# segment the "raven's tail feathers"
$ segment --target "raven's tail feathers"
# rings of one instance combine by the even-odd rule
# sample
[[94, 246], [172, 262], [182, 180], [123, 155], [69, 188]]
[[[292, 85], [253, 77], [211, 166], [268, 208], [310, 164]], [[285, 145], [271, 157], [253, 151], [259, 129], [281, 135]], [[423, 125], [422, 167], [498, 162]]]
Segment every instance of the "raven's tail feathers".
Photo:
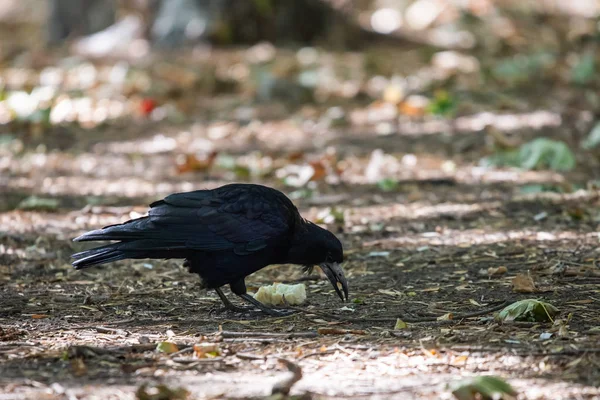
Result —
[[77, 242], [88, 241], [119, 240], [127, 241], [132, 240], [147, 238], [155, 231], [149, 228], [152, 224], [148, 217], [142, 217], [137, 219], [131, 220], [121, 224], [117, 224], [108, 226], [88, 232], [72, 240]]
[[175, 242], [168, 242], [149, 239], [151, 240], [138, 240], [119, 242], [95, 248], [71, 255], [76, 260], [71, 264], [77, 269], [81, 269], [97, 265], [125, 259], [162, 258], [166, 259], [171, 258], [185, 258], [187, 255], [185, 243]]
[[76, 270], [82, 269], [97, 265], [103, 264], [128, 258], [128, 255], [123, 251], [118, 248], [121, 243], [116, 243], [96, 248], [73, 254], [72, 256], [75, 260], [72, 264]]

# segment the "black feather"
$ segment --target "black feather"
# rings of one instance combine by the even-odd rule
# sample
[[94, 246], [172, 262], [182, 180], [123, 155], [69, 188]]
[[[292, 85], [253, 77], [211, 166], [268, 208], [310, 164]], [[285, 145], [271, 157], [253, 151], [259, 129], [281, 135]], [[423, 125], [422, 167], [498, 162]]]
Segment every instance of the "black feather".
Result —
[[248, 275], [270, 264], [294, 263], [306, 266], [306, 270], [312, 270], [310, 266], [330, 260], [340, 262], [344, 259], [340, 241], [330, 232], [304, 220], [292, 202], [279, 191], [264, 186], [247, 184], [231, 184], [215, 189], [172, 194], [159, 201], [153, 202], [147, 216], [88, 232], [73, 240], [80, 242], [89, 241], [117, 241], [107, 245], [73, 254], [73, 266], [78, 269], [125, 259], [156, 258], [185, 258], [191, 271], [200, 274], [206, 286], [217, 288], [228, 283], [236, 286], [241, 280], [244, 293], [243, 279]]

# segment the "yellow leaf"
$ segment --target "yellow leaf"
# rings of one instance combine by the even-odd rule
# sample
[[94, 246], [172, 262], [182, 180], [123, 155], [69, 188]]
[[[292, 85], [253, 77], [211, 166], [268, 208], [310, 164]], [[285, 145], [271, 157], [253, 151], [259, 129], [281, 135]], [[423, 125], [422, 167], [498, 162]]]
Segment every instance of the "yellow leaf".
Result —
[[482, 307], [482, 304], [481, 304], [475, 300], [473, 299], [469, 299], [469, 302], [474, 305], [480, 307]]
[[395, 324], [394, 329], [395, 330], [405, 329], [408, 328], [408, 325], [403, 321], [399, 318], [398, 318]]
[[468, 357], [464, 355], [460, 356], [458, 356], [454, 358], [454, 362], [456, 363], [460, 363], [465, 362], [467, 361]]
[[158, 352], [162, 352], [167, 354], [171, 354], [176, 352], [179, 351], [179, 350], [176, 344], [171, 342], [163, 341], [165, 342], [159, 342], [157, 345], [156, 349]]

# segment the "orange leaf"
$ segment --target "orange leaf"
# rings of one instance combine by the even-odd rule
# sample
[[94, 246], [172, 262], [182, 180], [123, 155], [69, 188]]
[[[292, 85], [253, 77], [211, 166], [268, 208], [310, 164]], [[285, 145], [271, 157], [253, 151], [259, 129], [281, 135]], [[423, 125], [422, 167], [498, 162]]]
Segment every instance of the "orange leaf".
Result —
[[189, 172], [202, 172], [207, 170], [211, 168], [215, 160], [218, 153], [214, 151], [200, 158], [193, 154], [185, 154], [177, 163], [177, 172], [181, 174]]

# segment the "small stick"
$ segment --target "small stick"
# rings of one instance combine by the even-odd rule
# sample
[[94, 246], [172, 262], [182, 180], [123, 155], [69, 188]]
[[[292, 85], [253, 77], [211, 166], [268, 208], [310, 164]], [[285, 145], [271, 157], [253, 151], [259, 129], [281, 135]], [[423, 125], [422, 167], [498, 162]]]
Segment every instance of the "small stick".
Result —
[[292, 374], [291, 376], [275, 384], [272, 389], [272, 394], [279, 394], [288, 395], [293, 385], [297, 382], [302, 378], [302, 371], [301, 367], [297, 364], [293, 362], [283, 358], [277, 358], [281, 363], [285, 365]]
[[298, 332], [280, 333], [258, 332], [244, 332], [224, 331], [217, 333], [224, 338], [290, 338], [314, 338], [319, 335], [315, 332]]

